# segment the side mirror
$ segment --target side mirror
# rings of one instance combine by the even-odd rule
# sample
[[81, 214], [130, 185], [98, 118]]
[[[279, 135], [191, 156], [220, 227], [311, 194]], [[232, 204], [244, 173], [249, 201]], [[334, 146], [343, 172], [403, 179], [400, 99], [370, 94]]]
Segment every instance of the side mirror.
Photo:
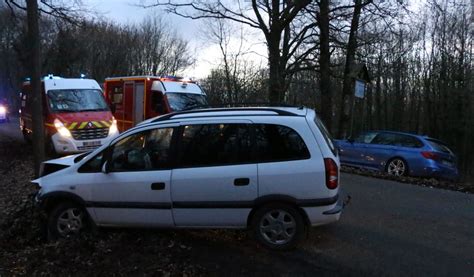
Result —
[[109, 173], [109, 170], [108, 161], [105, 161], [102, 166], [102, 170], [101, 168], [102, 173], [107, 174]]
[[116, 104], [114, 103], [112, 103], [110, 107], [112, 113], [115, 113], [116, 109]]

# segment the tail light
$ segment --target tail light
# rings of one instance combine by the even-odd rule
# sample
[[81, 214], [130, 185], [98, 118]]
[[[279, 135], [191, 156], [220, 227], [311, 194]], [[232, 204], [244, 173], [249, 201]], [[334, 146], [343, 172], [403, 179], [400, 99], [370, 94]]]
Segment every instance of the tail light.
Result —
[[327, 188], [332, 189], [333, 189], [337, 188], [338, 184], [339, 173], [337, 165], [333, 159], [329, 158], [325, 158], [324, 160], [325, 166], [326, 180], [326, 184]]
[[438, 155], [436, 153], [428, 151], [422, 151], [421, 154], [424, 158], [429, 159], [435, 160], [438, 159]]

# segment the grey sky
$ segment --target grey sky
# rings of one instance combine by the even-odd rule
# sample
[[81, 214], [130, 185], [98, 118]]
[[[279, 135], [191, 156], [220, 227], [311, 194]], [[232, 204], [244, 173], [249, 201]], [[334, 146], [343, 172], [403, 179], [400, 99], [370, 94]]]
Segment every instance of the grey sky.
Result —
[[[203, 24], [202, 20], [193, 20], [166, 13], [159, 8], [143, 8], [135, 5], [141, 2], [138, 0], [83, 0], [82, 2], [86, 5], [88, 9], [98, 13], [100, 17], [105, 17], [120, 24], [129, 24], [138, 23], [148, 16], [160, 16], [174, 28], [179, 35], [190, 43], [190, 49], [197, 59], [196, 65], [186, 71], [182, 74], [192, 77], [202, 78], [208, 75], [211, 69], [219, 64], [219, 50], [216, 45], [212, 45], [201, 36]], [[264, 46], [260, 45], [252, 45], [252, 50], [261, 54], [266, 52]], [[259, 60], [264, 63], [262, 57], [251, 57], [255, 60]]]

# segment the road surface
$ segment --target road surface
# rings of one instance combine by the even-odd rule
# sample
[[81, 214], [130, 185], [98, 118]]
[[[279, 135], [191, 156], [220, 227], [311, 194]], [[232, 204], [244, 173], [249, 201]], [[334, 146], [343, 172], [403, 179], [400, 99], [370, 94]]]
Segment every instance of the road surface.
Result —
[[[217, 238], [211, 242], [200, 239], [204, 231], [175, 231], [193, 246], [194, 250], [189, 253], [191, 259], [205, 266], [228, 267], [231, 272], [237, 271], [265, 275], [266, 269], [272, 274], [313, 276], [321, 275], [422, 276], [474, 276], [474, 195], [395, 182], [391, 181], [346, 174], [342, 174], [342, 187], [345, 194], [351, 195], [352, 199], [338, 223], [312, 229], [309, 236], [298, 250], [282, 253], [269, 252], [255, 246], [253, 240], [236, 241], [232, 239]], [[18, 126], [18, 120], [13, 118], [11, 123], [0, 124], [0, 143], [5, 144], [13, 143], [20, 144], [22, 139]]]

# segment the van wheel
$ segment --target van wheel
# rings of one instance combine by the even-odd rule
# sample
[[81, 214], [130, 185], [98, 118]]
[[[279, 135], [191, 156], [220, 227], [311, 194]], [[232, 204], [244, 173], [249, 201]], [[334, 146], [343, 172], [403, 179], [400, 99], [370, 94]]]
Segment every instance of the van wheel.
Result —
[[67, 238], [71, 238], [76, 237], [82, 232], [88, 229], [89, 223], [88, 217], [87, 213], [84, 208], [77, 204], [70, 202], [63, 202], [58, 205], [49, 213], [47, 225], [48, 225], [48, 236], [50, 239]]
[[47, 141], [46, 149], [48, 157], [52, 158], [56, 158], [59, 157], [59, 156], [55, 149], [54, 144], [52, 140], [53, 139], [48, 139]]
[[23, 129], [22, 132], [23, 137], [25, 142], [29, 144], [32, 142], [30, 137], [29, 136], [28, 132], [27, 131]]
[[257, 210], [252, 219], [252, 228], [255, 236], [259, 243], [272, 250], [288, 250], [297, 246], [297, 245], [304, 235], [305, 231], [305, 225], [301, 214], [294, 208], [288, 205], [282, 204], [269, 204]]

